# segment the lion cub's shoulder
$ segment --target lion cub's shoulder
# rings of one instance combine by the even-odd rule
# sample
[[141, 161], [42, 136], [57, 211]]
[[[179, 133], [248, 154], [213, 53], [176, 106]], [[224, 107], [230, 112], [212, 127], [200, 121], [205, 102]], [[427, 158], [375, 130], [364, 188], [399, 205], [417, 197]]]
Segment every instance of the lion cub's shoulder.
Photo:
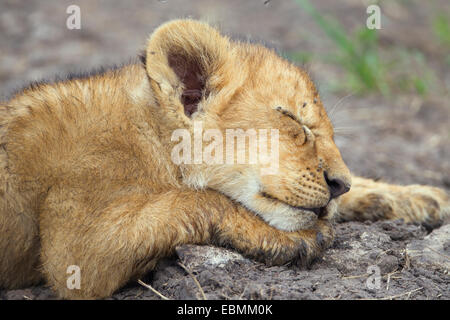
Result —
[[[139, 174], [144, 175], [142, 161], [147, 164], [150, 171], [153, 164], [147, 162], [156, 156], [165, 154], [157, 148], [164, 147], [158, 141], [156, 130], [153, 126], [152, 109], [154, 103], [144, 66], [138, 62], [117, 69], [85, 77], [74, 77], [53, 83], [41, 83], [29, 87], [17, 94], [0, 108], [0, 120], [4, 125], [1, 139], [6, 143], [9, 161], [15, 172], [22, 176], [45, 181], [53, 177], [72, 174], [84, 178], [94, 172], [114, 176], [118, 179], [129, 174], [128, 169], [124, 168], [124, 162], [130, 170], [140, 168]], [[151, 148], [143, 147], [144, 143]]]

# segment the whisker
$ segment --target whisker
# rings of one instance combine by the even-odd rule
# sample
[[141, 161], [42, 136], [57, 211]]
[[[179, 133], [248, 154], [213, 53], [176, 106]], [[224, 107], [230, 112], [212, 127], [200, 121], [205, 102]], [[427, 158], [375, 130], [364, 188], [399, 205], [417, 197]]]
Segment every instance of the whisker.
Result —
[[356, 129], [356, 127], [337, 127], [333, 129], [335, 130], [333, 131], [338, 132], [347, 131], [352, 130], [352, 131]]
[[354, 95], [354, 93], [351, 93], [339, 99], [331, 109], [328, 113], [328, 116], [332, 122], [334, 121], [333, 116], [334, 118], [335, 113], [340, 105], [348, 98]]
[[335, 135], [340, 136], [352, 136], [356, 134], [356, 127], [336, 127], [338, 128], [334, 128], [334, 131]]

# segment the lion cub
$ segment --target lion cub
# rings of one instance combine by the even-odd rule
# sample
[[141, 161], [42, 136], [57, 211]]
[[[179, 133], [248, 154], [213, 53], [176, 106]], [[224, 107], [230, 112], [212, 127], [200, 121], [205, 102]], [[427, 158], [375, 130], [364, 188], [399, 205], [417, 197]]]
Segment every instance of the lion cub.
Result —
[[[269, 264], [307, 264], [321, 253], [334, 240], [330, 220], [336, 211], [342, 219], [387, 219], [402, 218], [408, 221], [436, 221], [449, 214], [449, 199], [442, 190], [424, 186], [392, 186], [354, 177], [351, 191], [351, 176], [333, 140], [333, 129], [315, 88], [305, 72], [263, 47], [231, 41], [206, 24], [190, 20], [179, 20], [164, 24], [151, 35], [145, 55], [141, 61], [98, 75], [30, 87], [0, 105], [0, 288], [15, 288], [32, 285], [44, 280], [63, 298], [105, 298], [132, 279], [136, 279], [152, 269], [160, 258], [171, 254], [176, 246], [187, 243], [229, 245], [246, 255]], [[180, 129], [195, 135], [195, 122], [224, 135], [228, 129], [256, 130], [277, 130], [277, 171], [263, 175], [261, 163], [175, 163], [172, 152], [178, 142], [172, 134]], [[80, 288], [67, 288], [68, 271], [75, 265], [80, 271]]]

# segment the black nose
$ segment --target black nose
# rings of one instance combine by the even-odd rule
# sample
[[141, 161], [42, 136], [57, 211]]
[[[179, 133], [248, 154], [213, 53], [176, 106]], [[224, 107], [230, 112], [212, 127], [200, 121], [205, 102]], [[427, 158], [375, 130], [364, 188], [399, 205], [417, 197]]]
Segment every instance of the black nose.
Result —
[[345, 184], [342, 180], [338, 179], [329, 179], [327, 174], [325, 171], [325, 179], [329, 187], [331, 198], [336, 198], [341, 195], [349, 191], [350, 187]]

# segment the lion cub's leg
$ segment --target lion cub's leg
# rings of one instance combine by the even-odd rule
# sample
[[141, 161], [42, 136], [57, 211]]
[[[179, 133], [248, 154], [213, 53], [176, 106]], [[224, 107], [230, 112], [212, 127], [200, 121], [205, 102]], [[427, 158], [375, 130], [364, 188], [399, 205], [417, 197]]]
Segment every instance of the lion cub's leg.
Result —
[[30, 212], [19, 212], [8, 206], [4, 206], [0, 211], [0, 289], [15, 289], [38, 284], [43, 279], [38, 269], [39, 259], [39, 241], [37, 224], [32, 217]]
[[217, 227], [219, 231], [214, 239], [218, 244], [229, 245], [233, 247], [245, 255], [270, 265], [280, 265], [288, 263], [293, 263], [299, 266], [307, 266], [316, 258], [321, 255], [323, 251], [331, 245], [334, 237], [334, 233], [331, 223], [325, 220], [318, 220], [315, 227], [309, 230], [304, 230], [292, 232], [281, 231], [269, 225], [254, 214], [241, 207], [237, 207], [235, 210], [231, 210], [224, 214], [221, 222]]
[[[157, 196], [140, 193], [116, 196], [112, 195], [110, 200], [101, 200], [107, 203], [104, 208], [99, 208], [99, 203], [87, 201], [83, 198], [89, 196], [84, 193], [79, 195], [65, 190], [52, 190], [43, 207], [41, 222], [41, 236], [42, 250], [41, 255], [43, 272], [47, 280], [60, 297], [72, 299], [91, 299], [107, 297], [130, 280], [140, 277], [155, 266], [159, 258], [172, 254], [174, 247], [184, 243], [204, 243], [209, 240], [212, 224], [201, 201], [193, 193], [172, 192]], [[79, 288], [77, 288], [77, 270], [79, 270]]]
[[441, 220], [450, 215], [450, 199], [444, 190], [429, 186], [415, 185], [401, 186], [388, 184], [358, 177], [354, 177], [351, 190], [338, 199], [338, 205], [339, 217], [343, 220], [369, 220], [392, 219], [403, 219], [407, 222], [414, 222], [412, 221], [434, 224], [439, 223]]
[[[169, 255], [177, 245], [188, 243], [200, 244], [212, 241], [221, 244], [229, 244], [246, 255], [271, 264], [282, 264], [292, 261], [302, 265], [315, 258], [326, 247], [331, 243], [333, 236], [332, 228], [328, 222], [320, 221], [314, 229], [295, 232], [284, 232], [271, 227], [252, 213], [237, 205], [226, 197], [216, 192], [173, 191], [162, 195], [152, 196], [145, 194], [130, 194], [117, 197], [112, 196], [105, 207], [100, 209], [97, 204], [86, 200], [86, 193], [79, 194], [65, 190], [52, 189], [43, 207], [40, 229], [41, 235], [41, 255], [43, 272], [47, 280], [62, 298], [98, 298], [107, 297], [131, 279], [141, 276], [155, 266], [159, 258]], [[80, 272], [79, 289], [73, 273], [77, 268]]]
[[38, 225], [35, 212], [25, 197], [22, 197], [23, 194], [15, 189], [11, 180], [3, 168], [0, 168], [0, 288], [14, 289], [38, 284], [43, 278], [38, 269], [39, 259], [39, 242]]

